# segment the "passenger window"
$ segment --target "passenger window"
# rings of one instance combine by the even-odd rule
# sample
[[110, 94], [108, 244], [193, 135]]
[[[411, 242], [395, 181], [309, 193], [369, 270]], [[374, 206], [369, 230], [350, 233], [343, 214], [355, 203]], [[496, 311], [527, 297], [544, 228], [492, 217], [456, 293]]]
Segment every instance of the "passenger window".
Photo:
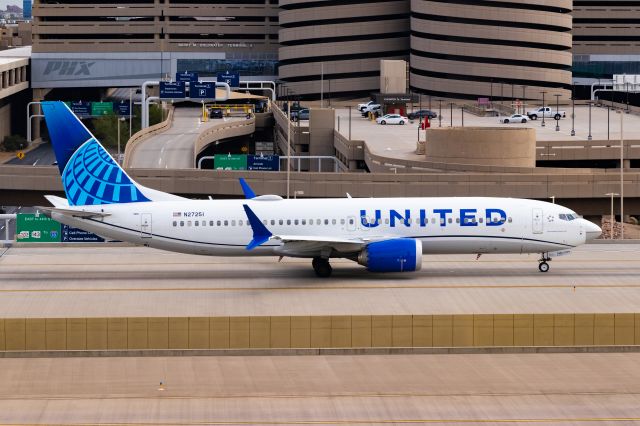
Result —
[[[232, 220], [231, 223], [232, 226], [236, 226], [236, 221], [234, 220]], [[264, 224], [266, 225], [266, 220]]]
[[451, 224], [452, 222], [452, 218], [448, 218], [448, 223]]
[[243, 220], [239, 220], [238, 223], [239, 226], [242, 226], [243, 224]]
[[199, 221], [195, 221], [195, 226], [199, 226]]
[[345, 219], [341, 219], [341, 225], [344, 225], [345, 223]]
[[192, 226], [192, 222], [191, 221], [187, 221], [187, 226], [190, 227]]
[[228, 220], [224, 220], [224, 226], [228, 226], [229, 224]]
[[209, 226], [214, 226], [214, 221], [209, 221]]
[[203, 220], [202, 222], [202, 226], [206, 226], [206, 221]]
[[275, 225], [275, 220], [272, 219], [271, 221], [271, 225]]
[[435, 224], [435, 218], [431, 218], [431, 223], [434, 224]]
[[337, 223], [336, 219], [332, 219], [332, 224], [334, 225], [338, 224]]
[[351, 217], [349, 220], [349, 224], [352, 225], [354, 224], [354, 221]]
[[281, 218], [279, 221], [279, 225], [283, 225], [284, 223], [284, 222]]
[[291, 220], [289, 220], [291, 219], [287, 220], [287, 225], [291, 225]]
[[221, 222], [219, 219], [217, 222], [217, 226], [221, 226]]
[[299, 220], [297, 219], [294, 220], [294, 225], [298, 225], [299, 224]]
[[324, 222], [325, 225], [328, 225], [329, 224], [329, 220], [327, 219], [325, 219]]
[[459, 224], [460, 222], [460, 218], [456, 218], [456, 223]]
[[184, 227], [182, 226], [184, 226], [184, 221], [180, 221], [180, 226]]
[[176, 227], [177, 225], [177, 221], [173, 221], [173, 226]]
[[510, 216], [508, 219], [508, 223], [512, 223], [512, 219]]
[[389, 220], [387, 217], [385, 220], [385, 224], [388, 225], [389, 225]]
[[478, 219], [479, 223], [483, 223], [483, 218], [481, 217]]
[[302, 225], [306, 225], [306, 220], [304, 219], [302, 219], [301, 222]]

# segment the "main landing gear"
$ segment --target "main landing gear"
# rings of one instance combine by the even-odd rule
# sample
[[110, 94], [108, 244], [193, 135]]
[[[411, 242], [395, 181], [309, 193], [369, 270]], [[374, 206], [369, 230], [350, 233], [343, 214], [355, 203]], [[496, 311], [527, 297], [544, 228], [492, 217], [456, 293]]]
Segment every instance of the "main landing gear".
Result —
[[550, 268], [549, 264], [547, 263], [551, 261], [551, 259], [547, 255], [543, 253], [542, 257], [539, 261], [539, 270], [544, 273], [548, 272]]
[[312, 261], [312, 265], [317, 276], [322, 278], [326, 278], [332, 275], [332, 268], [329, 262], [329, 258], [315, 257]]

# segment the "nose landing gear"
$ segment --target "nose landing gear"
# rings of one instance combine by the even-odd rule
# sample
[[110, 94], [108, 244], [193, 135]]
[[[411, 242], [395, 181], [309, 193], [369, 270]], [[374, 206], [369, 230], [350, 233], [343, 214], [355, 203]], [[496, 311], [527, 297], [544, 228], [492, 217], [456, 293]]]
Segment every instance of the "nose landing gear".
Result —
[[544, 273], [548, 272], [550, 268], [549, 264], [547, 263], [551, 261], [551, 259], [547, 255], [543, 253], [542, 257], [539, 261], [539, 270]]
[[330, 277], [332, 273], [332, 268], [329, 262], [329, 258], [315, 257], [312, 261], [312, 265], [315, 272], [318, 277], [325, 278]]

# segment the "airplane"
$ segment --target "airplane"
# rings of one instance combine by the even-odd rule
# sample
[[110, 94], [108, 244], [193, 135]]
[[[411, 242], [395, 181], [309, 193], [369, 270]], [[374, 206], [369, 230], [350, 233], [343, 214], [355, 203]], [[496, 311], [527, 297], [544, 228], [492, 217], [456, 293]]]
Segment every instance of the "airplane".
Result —
[[159, 249], [190, 254], [222, 256], [270, 256], [310, 258], [317, 277], [329, 277], [332, 273], [330, 258], [346, 258], [365, 266], [370, 272], [407, 272], [421, 270], [423, 254], [465, 254], [540, 253], [539, 270], [547, 273], [550, 260], [599, 236], [602, 229], [565, 207], [547, 202], [524, 199], [480, 197], [390, 198], [285, 199], [276, 195], [256, 195], [244, 180], [239, 179], [246, 199], [234, 200], [193, 200], [145, 187], [135, 182], [116, 162], [64, 102], [45, 101], [42, 107], [67, 199], [50, 195], [45, 196], [54, 207], [41, 207], [44, 213], [56, 221], [110, 238]]

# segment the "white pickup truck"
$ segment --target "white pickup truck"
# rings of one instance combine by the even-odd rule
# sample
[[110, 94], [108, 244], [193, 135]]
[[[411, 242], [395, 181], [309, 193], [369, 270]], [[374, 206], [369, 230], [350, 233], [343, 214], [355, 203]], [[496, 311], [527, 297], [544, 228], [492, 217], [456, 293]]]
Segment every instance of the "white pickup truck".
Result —
[[357, 109], [361, 112], [362, 112], [371, 105], [375, 104], [376, 103], [372, 100], [371, 100], [366, 103], [362, 103], [357, 105]]
[[547, 107], [542, 107], [527, 111], [526, 114], [531, 120], [536, 120], [540, 117], [551, 118], [558, 120], [566, 117], [566, 112], [561, 110], [557, 110], [553, 108]]

